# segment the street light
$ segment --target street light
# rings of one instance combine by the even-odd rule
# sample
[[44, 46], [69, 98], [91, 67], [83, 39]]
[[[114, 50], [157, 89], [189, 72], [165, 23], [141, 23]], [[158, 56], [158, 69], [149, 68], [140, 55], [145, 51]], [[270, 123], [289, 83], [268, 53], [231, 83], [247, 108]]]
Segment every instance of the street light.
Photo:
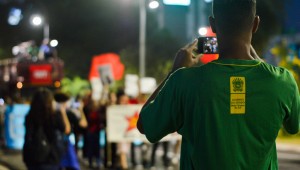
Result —
[[58, 45], [58, 41], [55, 39], [54, 39], [50, 41], [50, 46], [52, 47], [56, 47]]
[[[140, 0], [140, 16], [139, 35], [139, 74], [141, 78], [145, 77], [146, 73], [145, 69], [146, 61], [145, 63], [146, 53], [146, 23], [147, 19], [146, 10], [146, 0]], [[159, 7], [159, 3], [156, 1], [154, 0], [149, 3], [149, 7], [152, 9], [158, 8]]]
[[199, 35], [201, 36], [205, 36], [208, 32], [207, 28], [205, 27], [201, 27], [198, 31]]
[[41, 25], [45, 26], [43, 28], [43, 38], [45, 39], [49, 39], [50, 30], [49, 25], [47, 22], [45, 22], [43, 18], [39, 15], [33, 15], [31, 21], [32, 25], [37, 26], [41, 26]]
[[158, 8], [159, 6], [159, 2], [155, 0], [151, 1], [149, 4], [149, 8], [154, 9]]

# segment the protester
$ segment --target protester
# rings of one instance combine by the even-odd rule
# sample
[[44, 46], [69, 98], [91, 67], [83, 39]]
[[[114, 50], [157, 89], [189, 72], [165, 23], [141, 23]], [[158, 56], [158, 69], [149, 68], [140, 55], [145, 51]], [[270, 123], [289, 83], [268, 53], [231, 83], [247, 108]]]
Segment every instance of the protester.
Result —
[[275, 140], [282, 125], [286, 131], [295, 135], [299, 129], [299, 121], [300, 105], [298, 88], [292, 74], [286, 69], [273, 66], [263, 62], [256, 56], [251, 44], [253, 34], [257, 31], [260, 19], [256, 14], [256, 0], [213, 0], [213, 17], [209, 17], [212, 30], [217, 34], [219, 49], [219, 59], [203, 66], [194, 66], [198, 63], [200, 55], [193, 55], [197, 44], [197, 40], [180, 50], [176, 55], [171, 72], [144, 105], [137, 124], [140, 132], [145, 134], [149, 141], [156, 142], [168, 134], [176, 131], [182, 135], [180, 169], [213, 170], [251, 169], [260, 170], [264, 169], [277, 170], [278, 164]]
[[[137, 167], [139, 166], [138, 159], [137, 154], [136, 156], [136, 151], [139, 151], [141, 156], [141, 163], [144, 168], [147, 168], [151, 166], [152, 165], [149, 160], [148, 156], [147, 152], [148, 153], [151, 147], [151, 144], [144, 142], [140, 140], [135, 140], [135, 141], [131, 143], [131, 151], [130, 149], [131, 157], [131, 164], [133, 168]], [[140, 86], [139, 88], [139, 93], [137, 97], [135, 98], [131, 98], [130, 103], [131, 104], [145, 104], [145, 103], [147, 100], [147, 94], [143, 93], [140, 92]], [[152, 157], [151, 158], [152, 160]]]
[[90, 168], [94, 168], [93, 162], [95, 161], [96, 163], [96, 168], [100, 169], [101, 165], [100, 152], [100, 145], [99, 140], [100, 142], [100, 132], [104, 127], [104, 123], [105, 107], [101, 106], [99, 101], [92, 100], [92, 96], [90, 96], [89, 100], [86, 104], [83, 109], [86, 116], [88, 122], [88, 126], [84, 137], [84, 141], [83, 152], [84, 157], [88, 158]]
[[[118, 156], [119, 154], [121, 168], [124, 170], [129, 168], [128, 164], [128, 160], [127, 155], [129, 153], [130, 147], [129, 143], [125, 142], [119, 142], [117, 146], [117, 150]], [[124, 93], [126, 92], [122, 89], [119, 89], [117, 93], [117, 105], [128, 105], [129, 103], [129, 96]]]
[[[68, 94], [59, 91], [54, 94], [54, 98], [58, 105], [65, 105], [67, 106], [66, 110], [67, 116], [71, 126], [71, 132], [74, 133], [74, 130], [77, 130], [81, 128], [86, 128], [88, 124], [85, 116], [82, 109], [83, 106], [79, 104], [79, 106], [75, 108], [77, 109], [71, 107], [69, 103], [70, 97]], [[69, 138], [70, 133], [69, 135], [66, 136], [66, 140], [67, 146], [66, 151], [62, 158], [61, 162], [60, 167], [66, 170], [80, 170], [80, 166], [75, 148], [75, 147], [71, 142]]]
[[162, 145], [163, 149], [163, 155], [162, 159], [164, 167], [167, 168], [170, 166], [170, 159], [168, 158], [168, 154], [169, 146], [170, 142], [168, 141], [164, 141], [162, 142], [158, 142], [153, 144], [151, 156], [151, 161], [150, 166], [153, 167], [155, 166], [156, 160], [156, 152], [160, 144]]
[[25, 124], [26, 130], [24, 147], [23, 148], [23, 160], [29, 170], [58, 170], [62, 155], [64, 154], [65, 148], [65, 144], [63, 138], [63, 134], [67, 134], [70, 133], [70, 124], [66, 114], [66, 105], [60, 105], [58, 111], [55, 111], [53, 104], [54, 101], [52, 92], [50, 90], [43, 88], [37, 90], [32, 99], [30, 111], [26, 117]]
[[[79, 149], [79, 143], [83, 136], [84, 131], [87, 129], [88, 123], [83, 110], [84, 104], [85, 106], [84, 101], [82, 97], [78, 95], [73, 102], [72, 101], [69, 111], [70, 109], [71, 116], [68, 116], [69, 119], [74, 119], [75, 123], [72, 128], [75, 140], [74, 142], [75, 142], [74, 146], [77, 154]], [[68, 111], [67, 113], [69, 113]]]
[[55, 58], [57, 58], [57, 52], [55, 48], [56, 47], [51, 47], [50, 44], [50, 40], [47, 38], [43, 40], [39, 50], [38, 57], [38, 59], [43, 60], [51, 60]]

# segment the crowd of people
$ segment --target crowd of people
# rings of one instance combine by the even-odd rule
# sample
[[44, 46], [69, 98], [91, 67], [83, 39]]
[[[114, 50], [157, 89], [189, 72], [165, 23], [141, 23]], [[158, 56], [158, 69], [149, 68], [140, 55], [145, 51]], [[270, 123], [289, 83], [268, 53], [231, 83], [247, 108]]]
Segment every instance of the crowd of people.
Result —
[[37, 46], [36, 42], [33, 40], [26, 41], [21, 43], [14, 47], [13, 46], [12, 52], [16, 59], [20, 61], [29, 60], [35, 61], [40, 60], [51, 60], [58, 57], [56, 48], [51, 46], [50, 44], [50, 40], [48, 39], [44, 39], [41, 44], [40, 46]]
[[[167, 168], [178, 163], [178, 159], [171, 158], [179, 158], [179, 141], [175, 140], [173, 142], [165, 141], [161, 143], [151, 144], [140, 141], [136, 142], [118, 142], [112, 143], [107, 141], [106, 135], [106, 112], [108, 107], [112, 105], [118, 105], [141, 104], [145, 103], [147, 95], [143, 93], [136, 98], [132, 98], [127, 95], [123, 89], [120, 89], [115, 92], [111, 92], [108, 86], [105, 86], [102, 92], [100, 100], [93, 100], [91, 93], [82, 96], [72, 97], [67, 94], [60, 91], [53, 92], [45, 88], [38, 89], [32, 97], [30, 104], [30, 110], [26, 118], [25, 125], [26, 129], [25, 142], [23, 149], [23, 160], [29, 170], [57, 169], [74, 170], [79, 170], [81, 166], [79, 160], [84, 160], [88, 164], [90, 169], [133, 169], [137, 167], [149, 168], [157, 166], [157, 149], [162, 146], [162, 166]], [[70, 140], [71, 133], [74, 138], [74, 142]], [[103, 146], [101, 141], [105, 141]], [[105, 136], [100, 134], [104, 132]], [[58, 144], [59, 142], [63, 145]]]

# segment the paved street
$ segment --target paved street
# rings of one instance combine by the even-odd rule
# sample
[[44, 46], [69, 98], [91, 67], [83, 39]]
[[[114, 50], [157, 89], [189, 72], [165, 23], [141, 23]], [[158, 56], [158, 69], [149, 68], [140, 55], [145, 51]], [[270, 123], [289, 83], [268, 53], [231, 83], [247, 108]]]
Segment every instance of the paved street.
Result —
[[[299, 153], [300, 147], [298, 146], [282, 145], [278, 145], [278, 149], [279, 169], [282, 170], [299, 170], [300, 168], [300, 151]], [[19, 151], [0, 150], [0, 170], [26, 170], [25, 166], [22, 161], [21, 151]], [[158, 166], [154, 168], [148, 169], [151, 170], [167, 170], [162, 165], [161, 158], [162, 154], [162, 150], [159, 150], [156, 155], [157, 161]], [[89, 170], [88, 165], [86, 160], [80, 159], [81, 166], [82, 170]], [[140, 166], [139, 166], [134, 169], [130, 169], [133, 170], [142, 170], [144, 169]], [[169, 170], [178, 170], [178, 167], [172, 167], [167, 169]]]

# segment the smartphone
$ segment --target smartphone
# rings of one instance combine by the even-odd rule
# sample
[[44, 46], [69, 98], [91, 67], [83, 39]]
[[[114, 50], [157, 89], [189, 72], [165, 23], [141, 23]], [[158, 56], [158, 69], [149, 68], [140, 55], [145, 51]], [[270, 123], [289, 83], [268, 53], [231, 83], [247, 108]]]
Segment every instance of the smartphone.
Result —
[[198, 46], [197, 44], [198, 51], [196, 51], [200, 54], [218, 54], [218, 45], [217, 38], [215, 37], [199, 37], [198, 40]]
[[81, 103], [79, 102], [73, 102], [71, 106], [73, 107], [71, 108], [78, 109], [80, 107]]

